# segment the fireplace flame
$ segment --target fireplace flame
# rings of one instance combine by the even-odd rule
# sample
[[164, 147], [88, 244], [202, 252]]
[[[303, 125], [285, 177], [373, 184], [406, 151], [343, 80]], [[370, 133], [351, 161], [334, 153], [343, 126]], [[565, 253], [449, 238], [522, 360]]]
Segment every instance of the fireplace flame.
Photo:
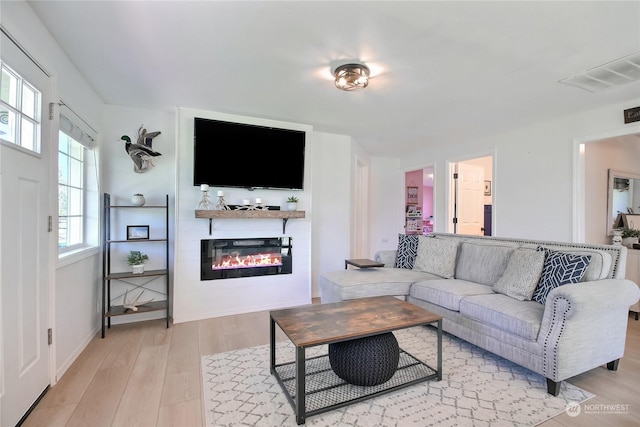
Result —
[[233, 256], [224, 256], [218, 263], [214, 262], [212, 265], [212, 270], [245, 268], [258, 267], [282, 266], [282, 259], [280, 254], [273, 253], [269, 254], [263, 254], [240, 256], [239, 255]]

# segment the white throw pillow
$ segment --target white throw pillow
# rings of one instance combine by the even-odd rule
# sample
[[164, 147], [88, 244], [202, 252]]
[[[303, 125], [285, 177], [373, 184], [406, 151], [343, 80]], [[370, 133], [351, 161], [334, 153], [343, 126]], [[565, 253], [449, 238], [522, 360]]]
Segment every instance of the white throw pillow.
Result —
[[413, 270], [423, 271], [446, 278], [450, 278], [454, 276], [455, 271], [456, 259], [459, 241], [453, 240], [419, 236], [417, 254], [414, 263]]
[[521, 301], [531, 300], [540, 279], [545, 259], [544, 252], [530, 249], [516, 249], [510, 257], [506, 268], [503, 274], [498, 281], [492, 288], [495, 292], [500, 293]]

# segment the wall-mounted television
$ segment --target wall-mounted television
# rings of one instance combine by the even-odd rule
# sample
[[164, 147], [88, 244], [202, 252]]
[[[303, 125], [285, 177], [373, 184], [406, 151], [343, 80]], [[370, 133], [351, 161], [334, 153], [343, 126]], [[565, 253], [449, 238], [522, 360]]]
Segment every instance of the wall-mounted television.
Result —
[[228, 187], [302, 190], [304, 181], [305, 149], [306, 133], [302, 131], [230, 122], [195, 117], [194, 122], [194, 157], [193, 186], [207, 184], [214, 187]]

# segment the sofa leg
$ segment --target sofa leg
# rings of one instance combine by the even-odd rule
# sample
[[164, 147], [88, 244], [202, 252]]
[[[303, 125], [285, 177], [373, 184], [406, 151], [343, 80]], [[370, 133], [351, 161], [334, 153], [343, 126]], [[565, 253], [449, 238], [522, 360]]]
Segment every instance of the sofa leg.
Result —
[[548, 394], [550, 394], [554, 396], [558, 396], [559, 394], [561, 382], [557, 382], [547, 378], [547, 388]]
[[607, 363], [607, 369], [613, 371], [617, 371], [620, 359], [617, 359], [613, 361]]

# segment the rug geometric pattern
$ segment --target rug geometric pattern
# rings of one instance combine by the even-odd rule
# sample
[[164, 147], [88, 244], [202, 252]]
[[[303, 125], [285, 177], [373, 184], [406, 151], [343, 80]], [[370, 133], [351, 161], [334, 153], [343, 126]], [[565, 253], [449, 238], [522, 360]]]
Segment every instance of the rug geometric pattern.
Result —
[[[439, 426], [534, 426], [564, 411], [569, 404], [581, 403], [594, 395], [563, 381], [558, 397], [548, 395], [544, 377], [445, 333], [443, 337], [443, 379], [439, 382], [434, 380], [421, 383], [341, 408], [306, 418], [306, 425], [311, 426], [416, 427]], [[269, 371], [269, 345], [265, 345], [202, 357], [203, 388], [206, 425], [212, 427], [237, 426], [297, 426], [294, 413], [280, 386]], [[416, 327], [394, 332], [401, 348], [432, 366], [436, 366], [436, 330], [430, 327]], [[294, 347], [289, 341], [277, 343], [277, 364], [294, 360]], [[327, 353], [327, 345], [307, 349], [306, 356], [311, 357]]]

